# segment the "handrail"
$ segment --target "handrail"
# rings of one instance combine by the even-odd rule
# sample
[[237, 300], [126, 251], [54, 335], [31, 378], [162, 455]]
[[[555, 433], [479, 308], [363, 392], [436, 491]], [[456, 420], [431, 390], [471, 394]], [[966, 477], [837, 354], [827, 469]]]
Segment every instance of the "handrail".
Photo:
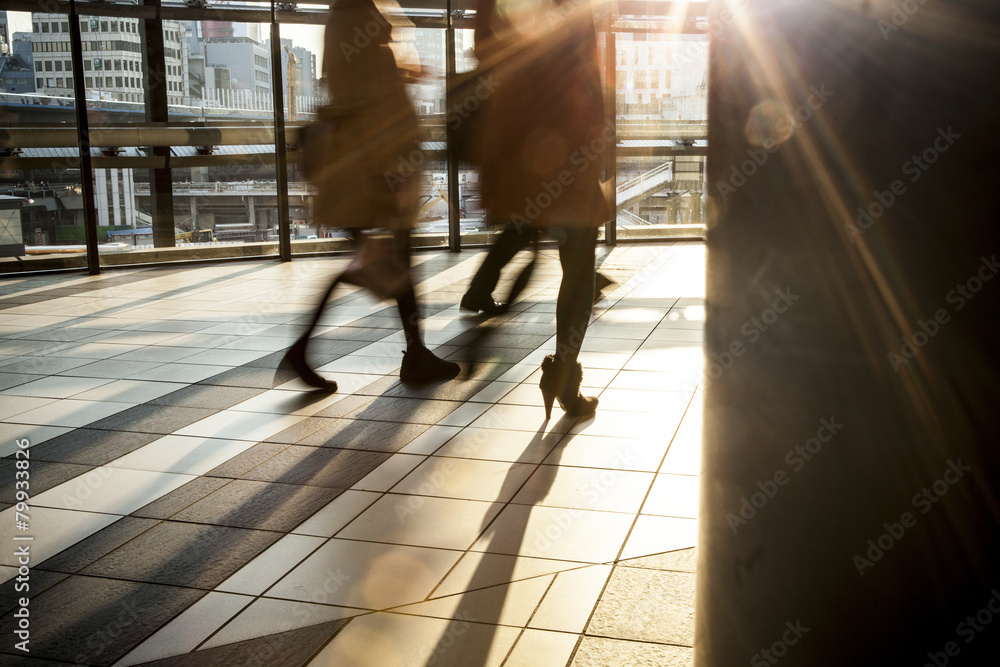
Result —
[[[231, 145], [266, 145], [275, 143], [275, 133], [273, 127], [261, 126], [205, 127], [152, 127], [119, 126], [92, 128], [89, 135], [91, 147], [109, 148], [155, 146], [208, 146]], [[73, 128], [58, 128], [13, 127], [0, 129], [0, 148], [12, 149], [74, 147], [78, 142], [77, 130]], [[289, 124], [285, 129], [286, 142], [297, 143], [302, 126]]]

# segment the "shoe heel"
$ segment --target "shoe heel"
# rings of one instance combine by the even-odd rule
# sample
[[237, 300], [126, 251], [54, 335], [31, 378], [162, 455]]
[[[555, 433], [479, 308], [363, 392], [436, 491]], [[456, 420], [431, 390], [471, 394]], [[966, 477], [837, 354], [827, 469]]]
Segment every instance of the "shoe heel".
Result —
[[542, 393], [545, 411], [545, 419], [549, 420], [551, 416], [551, 412], [552, 408], [555, 398], [554, 392], [542, 389]]

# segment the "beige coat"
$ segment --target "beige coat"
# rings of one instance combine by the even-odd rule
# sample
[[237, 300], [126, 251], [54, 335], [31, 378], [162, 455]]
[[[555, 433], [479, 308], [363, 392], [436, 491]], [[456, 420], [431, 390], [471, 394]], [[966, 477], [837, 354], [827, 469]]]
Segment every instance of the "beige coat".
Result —
[[524, 35], [494, 20], [492, 28], [497, 41], [483, 49], [483, 62], [495, 78], [495, 88], [485, 103], [478, 150], [482, 162], [484, 207], [489, 211], [491, 222], [533, 223], [542, 226], [597, 226], [612, 220], [613, 212], [603, 187], [604, 159], [613, 137], [611, 125], [606, 123], [597, 55], [595, 30], [589, 1], [566, 3], [565, 9], [553, 5], [550, 15], [535, 23], [544, 27]]
[[331, 101], [320, 113], [320, 120], [307, 130], [303, 145], [306, 176], [317, 188], [315, 219], [322, 226], [344, 228], [370, 227], [409, 228], [413, 226], [419, 195], [421, 165], [424, 159], [419, 147], [419, 127], [416, 114], [404, 86], [404, 80], [389, 46], [391, 27], [370, 0], [334, 0], [326, 26], [323, 66]]

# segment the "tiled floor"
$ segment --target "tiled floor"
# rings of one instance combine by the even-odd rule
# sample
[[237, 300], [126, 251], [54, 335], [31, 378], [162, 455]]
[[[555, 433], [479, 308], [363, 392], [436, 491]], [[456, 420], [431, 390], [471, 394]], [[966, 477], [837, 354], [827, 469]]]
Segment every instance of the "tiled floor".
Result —
[[[554, 349], [554, 302], [560, 274], [554, 250], [548, 249], [522, 301], [492, 329], [455, 306], [483, 253], [420, 252], [415, 257], [427, 344], [465, 366], [461, 379], [423, 388], [398, 383], [402, 339], [395, 310], [350, 287], [337, 292], [312, 351], [323, 373], [339, 381], [340, 393], [317, 396], [276, 364], [298, 332], [329, 276], [345, 259], [247, 262], [0, 280], [0, 421], [0, 615], [0, 659], [4, 664], [412, 666], [692, 665], [694, 575], [700, 453], [704, 245], [682, 244], [598, 248], [603, 271], [616, 281], [598, 304], [582, 353], [585, 389], [602, 401], [595, 418], [545, 418], [537, 383], [541, 358]], [[28, 626], [30, 654], [16, 648], [18, 626]], [[18, 572], [17, 548], [29, 547], [31, 570]], [[27, 527], [14, 504], [27, 485]]]

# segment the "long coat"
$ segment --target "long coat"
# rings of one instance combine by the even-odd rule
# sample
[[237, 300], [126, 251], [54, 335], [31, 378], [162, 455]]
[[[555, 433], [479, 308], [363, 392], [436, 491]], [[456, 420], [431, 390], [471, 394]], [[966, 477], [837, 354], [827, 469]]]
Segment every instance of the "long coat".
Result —
[[404, 79], [389, 46], [391, 26], [370, 0], [334, 0], [326, 26], [323, 66], [331, 101], [319, 114], [319, 121], [307, 129], [304, 138], [305, 175], [317, 188], [314, 218], [322, 226], [344, 228], [372, 227], [409, 228], [414, 226], [420, 187], [421, 167], [424, 157], [420, 150], [418, 118], [405, 88]]
[[485, 102], [478, 151], [481, 157], [483, 202], [492, 222], [532, 223], [541, 226], [597, 226], [612, 220], [613, 212], [604, 188], [605, 154], [613, 139], [612, 126], [606, 122], [597, 56], [596, 37], [590, 3], [570, 2], [565, 10], [553, 4], [545, 17], [534, 24], [546, 27], [523, 34], [494, 20], [491, 27], [496, 40], [488, 49], [482, 63], [495, 79], [493, 91]]

